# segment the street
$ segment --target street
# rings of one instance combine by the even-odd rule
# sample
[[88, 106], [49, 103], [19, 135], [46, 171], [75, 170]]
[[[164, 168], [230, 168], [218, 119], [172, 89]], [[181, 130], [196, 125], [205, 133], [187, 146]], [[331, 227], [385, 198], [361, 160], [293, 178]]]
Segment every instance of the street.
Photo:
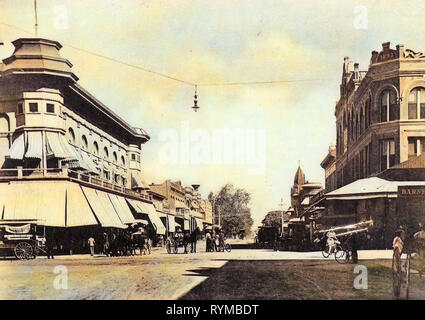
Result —
[[[198, 254], [167, 254], [164, 248], [156, 248], [151, 255], [130, 257], [111, 257], [85, 255], [61, 256], [53, 260], [48, 260], [43, 257], [30, 261], [5, 260], [0, 262], [0, 299], [188, 299], [370, 299], [392, 299], [391, 264], [392, 251], [359, 251], [359, 264], [364, 265], [368, 268], [368, 290], [353, 289], [354, 265], [341, 265], [330, 258], [324, 259], [320, 252], [277, 252], [267, 249], [236, 249], [229, 253], [225, 252], [206, 253], [204, 244], [200, 242]], [[412, 275], [411, 298], [425, 299], [425, 281], [417, 275]], [[67, 273], [67, 288], [55, 288], [55, 279], [64, 275], [64, 269]]]

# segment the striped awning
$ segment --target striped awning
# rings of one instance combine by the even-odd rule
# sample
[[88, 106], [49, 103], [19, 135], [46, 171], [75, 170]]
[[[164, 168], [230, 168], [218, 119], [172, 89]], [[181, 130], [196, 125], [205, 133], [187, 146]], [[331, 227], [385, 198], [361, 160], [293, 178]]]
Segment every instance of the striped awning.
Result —
[[102, 191], [82, 186], [82, 189], [94, 213], [103, 227], [127, 228], [127, 226], [122, 223], [113, 206], [106, 193]]
[[2, 211], [0, 215], [0, 220], [38, 220], [42, 225], [57, 227], [71, 227], [80, 226], [97, 225], [98, 223], [79, 185], [71, 182], [45, 181], [25, 181], [27, 182], [5, 183], [0, 183], [0, 207]]
[[29, 158], [40, 159], [42, 158], [43, 150], [42, 136], [41, 131], [29, 131], [27, 134], [27, 150], [25, 154], [25, 158]]
[[24, 135], [23, 133], [16, 137], [16, 138], [13, 142], [11, 147], [4, 157], [15, 160], [22, 160], [24, 156], [25, 150]]
[[63, 143], [61, 143], [61, 134], [57, 132], [46, 132], [46, 143], [47, 155], [52, 155], [56, 158], [61, 159], [67, 158], [71, 156], [63, 146]]

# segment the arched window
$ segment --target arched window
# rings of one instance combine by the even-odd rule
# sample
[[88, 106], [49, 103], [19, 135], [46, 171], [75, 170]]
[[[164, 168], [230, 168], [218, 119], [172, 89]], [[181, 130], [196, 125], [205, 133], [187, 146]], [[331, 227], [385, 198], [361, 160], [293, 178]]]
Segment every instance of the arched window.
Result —
[[95, 151], [93, 151], [95, 155], [99, 155], [99, 147], [97, 142], [95, 140], [93, 144], [94, 150]]
[[68, 130], [69, 142], [75, 144], [75, 135], [74, 130], [70, 127]]
[[107, 147], [104, 147], [104, 158], [107, 159], [109, 158], [109, 152]]
[[380, 100], [381, 122], [385, 122], [389, 121], [398, 120], [399, 118], [399, 107], [398, 109], [396, 94], [394, 90], [385, 90], [381, 93]]
[[118, 157], [116, 152], [114, 150], [113, 154], [113, 158], [115, 163], [119, 162], [118, 161]]
[[419, 87], [414, 89], [410, 92], [409, 96], [408, 107], [408, 119], [425, 119], [425, 88]]
[[125, 160], [124, 156], [121, 156], [121, 165], [124, 166], [125, 166]]
[[88, 141], [85, 135], [83, 135], [82, 138], [82, 146], [84, 150], [88, 150]]

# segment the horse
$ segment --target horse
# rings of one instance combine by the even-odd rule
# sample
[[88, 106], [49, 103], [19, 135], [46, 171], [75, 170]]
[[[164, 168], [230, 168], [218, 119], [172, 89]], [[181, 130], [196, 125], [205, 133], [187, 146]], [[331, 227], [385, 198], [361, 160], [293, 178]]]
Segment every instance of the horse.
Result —
[[198, 238], [199, 233], [200, 235], [200, 231], [199, 227], [196, 227], [189, 236], [189, 243], [191, 246], [191, 253], [196, 253], [196, 246]]

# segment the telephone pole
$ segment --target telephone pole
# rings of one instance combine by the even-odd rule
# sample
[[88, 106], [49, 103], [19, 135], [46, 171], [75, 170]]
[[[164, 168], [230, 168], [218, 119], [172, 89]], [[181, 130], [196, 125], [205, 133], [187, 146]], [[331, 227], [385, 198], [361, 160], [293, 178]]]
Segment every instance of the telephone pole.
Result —
[[34, 24], [35, 30], [35, 37], [38, 37], [38, 22], [37, 5], [37, 0], [34, 0], [34, 8], [35, 22], [35, 26]]

